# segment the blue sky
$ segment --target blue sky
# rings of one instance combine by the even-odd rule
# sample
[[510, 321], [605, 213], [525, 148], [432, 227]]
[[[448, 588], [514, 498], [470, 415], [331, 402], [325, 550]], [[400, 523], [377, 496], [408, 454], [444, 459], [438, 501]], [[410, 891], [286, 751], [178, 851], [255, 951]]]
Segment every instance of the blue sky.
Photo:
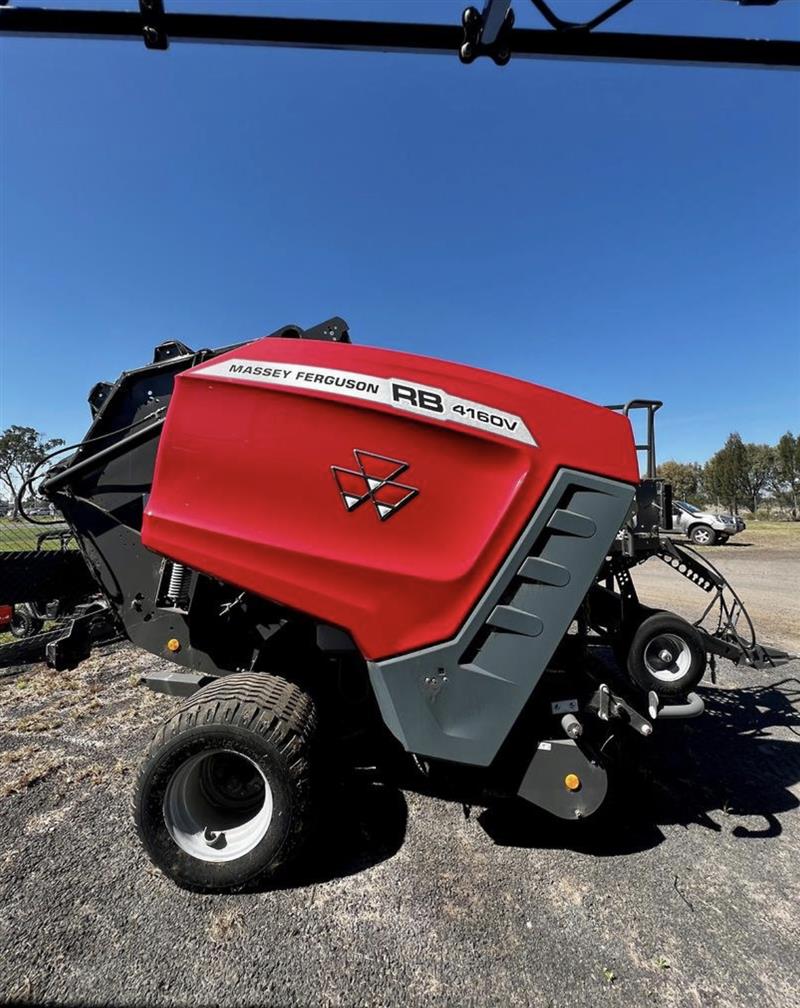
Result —
[[[659, 423], [660, 458], [704, 459], [736, 428], [746, 440], [773, 441], [787, 428], [800, 429], [800, 73], [514, 60], [502, 70], [483, 62], [464, 68], [455, 58], [180, 45], [158, 54], [133, 43], [0, 39], [0, 428], [20, 422], [69, 439], [80, 438], [89, 420], [85, 397], [92, 383], [148, 361], [154, 344], [173, 337], [198, 348], [254, 338], [290, 321], [309, 325], [337, 313], [347, 318], [355, 341], [448, 358], [512, 374], [602, 403], [649, 395], [666, 401]], [[613, 23], [619, 29], [800, 38], [800, 2], [787, 0], [771, 8], [743, 8], [716, 0], [638, 0]], [[337, 3], [236, 3], [231, 9], [295, 14], [457, 21], [464, 2]], [[554, 0], [556, 11], [576, 18], [602, 5]], [[516, 0], [518, 24], [538, 25], [534, 7]], [[214, 4], [171, 2], [172, 9], [214, 9]]]

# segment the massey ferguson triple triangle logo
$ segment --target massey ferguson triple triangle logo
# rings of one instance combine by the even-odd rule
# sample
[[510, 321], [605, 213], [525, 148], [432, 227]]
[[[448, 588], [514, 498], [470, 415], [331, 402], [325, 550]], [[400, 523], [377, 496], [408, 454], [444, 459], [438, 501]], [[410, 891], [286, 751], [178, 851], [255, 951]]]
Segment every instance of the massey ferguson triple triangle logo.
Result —
[[369, 499], [372, 503], [381, 522], [388, 519], [420, 492], [411, 486], [396, 482], [396, 478], [409, 469], [409, 463], [361, 450], [355, 449], [353, 453], [356, 461], [357, 469], [349, 469], [336, 466], [330, 466], [344, 504], [347, 511], [353, 511]]

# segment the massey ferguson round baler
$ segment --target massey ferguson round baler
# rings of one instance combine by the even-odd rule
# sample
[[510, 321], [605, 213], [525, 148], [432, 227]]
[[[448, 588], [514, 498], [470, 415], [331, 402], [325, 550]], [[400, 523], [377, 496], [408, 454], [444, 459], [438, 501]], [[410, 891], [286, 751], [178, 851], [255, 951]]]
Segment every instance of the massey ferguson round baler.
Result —
[[[252, 884], [295, 856], [314, 827], [315, 811], [361, 735], [359, 758], [375, 763], [407, 752], [420, 773], [437, 777], [458, 766], [471, 769], [486, 795], [516, 796], [565, 819], [584, 819], [603, 805], [611, 756], [626, 732], [648, 737], [660, 719], [699, 715], [704, 703], [694, 688], [717, 654], [758, 667], [787, 657], [756, 642], [745, 610], [724, 578], [706, 559], [669, 539], [670, 488], [655, 477], [653, 418], [659, 403], [642, 401], [608, 409], [516, 379], [434, 359], [350, 344], [345, 323], [338, 317], [307, 331], [291, 325], [264, 339], [220, 351], [193, 351], [174, 341], [158, 347], [152, 364], [91, 390], [92, 426], [74, 456], [48, 473], [41, 489], [64, 511], [107, 607], [131, 641], [174, 663], [144, 678], [149, 687], [185, 698], [156, 735], [141, 766], [134, 802], [137, 830], [152, 860], [181, 885], [217, 891]], [[643, 606], [636, 594], [629, 570], [654, 555], [709, 593], [704, 626]], [[637, 446], [627, 414], [640, 406], [647, 416], [647, 442]], [[637, 453], [647, 451], [647, 477], [640, 479]]]

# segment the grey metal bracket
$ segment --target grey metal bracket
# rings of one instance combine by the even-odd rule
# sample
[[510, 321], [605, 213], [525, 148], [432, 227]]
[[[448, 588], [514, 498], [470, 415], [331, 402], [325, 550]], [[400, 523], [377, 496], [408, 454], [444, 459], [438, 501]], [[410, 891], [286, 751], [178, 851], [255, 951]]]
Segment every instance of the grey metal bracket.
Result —
[[160, 671], [142, 675], [138, 682], [153, 691], [171, 696], [186, 697], [191, 696], [205, 685], [215, 680], [213, 677], [191, 672]]
[[587, 709], [594, 711], [599, 719], [606, 722], [614, 718], [624, 721], [640, 734], [646, 737], [652, 734], [653, 728], [652, 723], [618, 695], [614, 694], [606, 684], [601, 684], [588, 704]]

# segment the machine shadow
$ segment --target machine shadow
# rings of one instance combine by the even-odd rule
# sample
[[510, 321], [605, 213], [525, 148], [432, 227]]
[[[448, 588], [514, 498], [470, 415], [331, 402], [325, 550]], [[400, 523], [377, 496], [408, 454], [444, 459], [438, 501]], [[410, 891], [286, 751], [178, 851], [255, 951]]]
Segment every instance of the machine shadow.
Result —
[[[699, 824], [715, 832], [727, 831], [737, 839], [770, 838], [782, 832], [777, 814], [798, 808], [800, 800], [788, 790], [800, 780], [800, 679], [784, 679], [771, 684], [733, 689], [701, 689], [707, 706], [704, 716], [692, 721], [665, 722], [650, 740], [633, 739], [624, 765], [618, 768], [611, 796], [601, 812], [580, 823], [562, 821], [519, 800], [500, 801], [485, 808], [476, 819], [496, 845], [533, 849], [565, 849], [600, 857], [628, 855], [654, 848], [666, 839], [661, 826]], [[345, 773], [329, 791], [320, 826], [301, 860], [278, 874], [266, 885], [270, 890], [300, 888], [356, 874], [393, 857], [404, 844], [408, 814], [403, 790], [416, 791], [447, 802], [484, 805], [477, 794], [466, 786], [435, 786], [385, 767], [386, 771], [354, 770]], [[788, 729], [794, 738], [775, 739], [769, 732], [775, 728]], [[745, 817], [759, 817], [764, 823], [738, 822]]]
[[400, 789], [390, 783], [375, 779], [374, 774], [355, 772], [348, 774], [331, 787], [321, 812], [319, 825], [298, 864], [288, 867], [268, 883], [269, 890], [299, 888], [353, 875], [391, 858], [399, 851], [404, 842], [408, 815], [405, 797]]
[[[630, 748], [626, 764], [618, 770], [615, 791], [604, 810], [582, 823], [563, 822], [517, 802], [500, 804], [484, 811], [478, 819], [489, 836], [499, 845], [538, 848], [564, 848], [599, 856], [618, 856], [653, 848], [665, 839], [661, 826], [699, 824], [715, 832], [727, 831], [739, 839], [778, 837], [782, 829], [776, 814], [798, 808], [800, 800], [788, 789], [800, 781], [800, 679], [786, 679], [767, 685], [723, 690], [701, 689], [707, 705], [705, 715], [695, 721], [667, 722], [651, 740]], [[796, 739], [777, 739], [768, 734], [771, 728], [787, 728]], [[736, 822], [742, 817], [759, 817], [763, 823]]]

